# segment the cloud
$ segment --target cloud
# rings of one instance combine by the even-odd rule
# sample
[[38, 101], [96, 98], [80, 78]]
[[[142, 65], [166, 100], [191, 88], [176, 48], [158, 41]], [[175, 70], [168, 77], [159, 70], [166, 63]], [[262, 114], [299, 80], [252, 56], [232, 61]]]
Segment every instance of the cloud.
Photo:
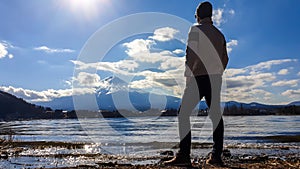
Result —
[[227, 45], [227, 52], [230, 53], [231, 52], [233, 47], [238, 45], [238, 41], [236, 40], [229, 40], [231, 41], [227, 42], [226, 47]]
[[139, 67], [139, 65], [136, 61], [132, 60], [121, 60], [117, 62], [101, 62], [91, 63], [87, 63], [80, 61], [69, 60], [75, 65], [76, 70], [81, 71], [96, 71], [98, 70], [110, 72], [114, 74], [118, 74], [127, 76], [132, 75], [136, 74], [135, 73], [134, 71]]
[[289, 73], [288, 69], [282, 69], [276, 74], [281, 75], [287, 75]]
[[293, 59], [283, 59], [281, 60], [272, 60], [258, 63], [258, 64], [248, 66], [243, 68], [227, 69], [225, 72], [224, 77], [227, 87], [223, 94], [223, 99], [227, 101], [233, 100], [245, 102], [253, 102], [253, 101], [266, 103], [271, 102], [271, 100], [276, 102], [276, 98], [277, 99], [281, 97], [275, 93], [270, 92], [271, 87], [278, 87], [289, 86], [293, 87], [297, 86], [298, 80], [292, 80], [278, 81], [276, 75], [277, 74], [274, 70], [276, 65], [289, 64], [298, 61]]
[[185, 52], [181, 49], [177, 49], [172, 52], [175, 54], [183, 54]]
[[50, 48], [46, 46], [41, 46], [39, 47], [35, 47], [34, 50], [38, 51], [42, 51], [48, 53], [71, 53], [75, 52], [75, 50], [69, 49], [58, 49]]
[[130, 42], [124, 43], [123, 46], [127, 48], [125, 51], [127, 55], [135, 61], [139, 62], [154, 63], [160, 62], [166, 59], [166, 57], [174, 57], [174, 54], [181, 54], [185, 52], [181, 49], [177, 49], [173, 51], [164, 50], [158, 51], [159, 50], [154, 51], [150, 51], [152, 50], [152, 46], [156, 44], [155, 40], [156, 41], [159, 41], [164, 42], [172, 40], [175, 38], [175, 34], [179, 32], [179, 31], [173, 28], [167, 27], [165, 27], [154, 30], [154, 35], [150, 36], [146, 39], [136, 39]]
[[12, 94], [29, 102], [43, 102], [50, 101], [56, 98], [67, 97], [67, 96], [78, 95], [91, 94], [95, 93], [95, 89], [93, 88], [80, 88], [66, 89], [62, 89], [58, 90], [50, 89], [42, 91], [38, 91], [20, 88], [16, 88], [11, 86], [0, 86], [0, 90]]
[[233, 100], [243, 102], [254, 102], [252, 101], [266, 103], [271, 100], [271, 99], [273, 95], [272, 93], [267, 91], [263, 89], [247, 89], [246, 87], [244, 88], [236, 88], [228, 90], [227, 89], [225, 93], [222, 93], [223, 102], [224, 101], [231, 101]]
[[272, 60], [258, 63], [258, 64], [246, 67], [248, 69], [250, 69], [252, 74], [255, 73], [257, 73], [263, 70], [270, 70], [272, 66], [279, 65], [285, 63], [293, 62], [297, 62], [297, 59], [283, 59], [279, 60]]
[[272, 86], [278, 86], [276, 87], [281, 86], [285, 86], [296, 87], [298, 84], [298, 80], [281, 80], [283, 81], [279, 81], [272, 83]]
[[300, 72], [298, 72], [297, 76], [300, 76]]
[[170, 96], [181, 97], [183, 91], [183, 87], [185, 83], [184, 78], [182, 74], [178, 74], [179, 70], [178, 72], [172, 71], [160, 72], [144, 71], [138, 75], [142, 75], [146, 78], [145, 79], [133, 81], [129, 83], [129, 87], [134, 90], [139, 90], [151, 92], [162, 95], [168, 95]]
[[[136, 39], [136, 40], [124, 44], [124, 46], [128, 48], [125, 52], [127, 53], [129, 57], [131, 57], [134, 61], [148, 63], [152, 63], [152, 64], [161, 62], [175, 58], [178, 58], [176, 57], [175, 57], [173, 52], [166, 50], [156, 52], [152, 52], [150, 46], [155, 43], [154, 42], [150, 40]], [[181, 52], [179, 49], [177, 50], [174, 51], [176, 52]]]
[[234, 15], [235, 13], [236, 12], [232, 9], [228, 11], [229, 14]]
[[7, 56], [8, 52], [6, 49], [6, 45], [5, 47], [1, 42], [0, 45], [0, 58], [3, 58]]
[[77, 86], [84, 87], [96, 87], [100, 85], [100, 76], [98, 74], [92, 73], [94, 74], [90, 73], [84, 72], [79, 72], [77, 76], [78, 77], [73, 78], [73, 83], [77, 83], [79, 85]]
[[169, 57], [165, 57], [163, 61], [161, 61], [159, 68], [159, 69], [166, 70], [172, 69], [176, 69], [180, 67], [183, 67], [185, 62], [185, 58], [183, 57], [177, 57], [167, 56]]
[[7, 57], [10, 59], [12, 59], [14, 57], [12, 53], [11, 55], [8, 51], [8, 48], [14, 48], [14, 46], [9, 43], [5, 41], [0, 41], [0, 59]]
[[8, 57], [10, 59], [11, 59], [15, 56], [13, 54], [9, 54]]
[[299, 99], [300, 97], [300, 89], [294, 90], [289, 89], [291, 90], [286, 90], [286, 91], [281, 93], [282, 96], [285, 96], [291, 98], [295, 98]]
[[226, 69], [224, 73], [226, 77], [232, 77], [233, 76], [242, 74], [246, 72], [247, 70], [246, 69], [242, 69], [241, 67], [241, 69], [229, 68], [230, 69]]
[[219, 8], [215, 10], [213, 10], [213, 14], [212, 19], [215, 24], [215, 25], [219, 27], [221, 24], [225, 22], [223, 18], [223, 15], [224, 9]]
[[153, 36], [149, 37], [149, 39], [152, 39], [158, 41], [164, 42], [168, 41], [173, 40], [176, 34], [180, 32], [179, 31], [173, 28], [169, 27], [164, 27], [162, 28], [156, 29]]
[[231, 77], [227, 77], [226, 79], [227, 87], [230, 88], [238, 88], [242, 87], [253, 88], [264, 87], [268, 81], [269, 83], [277, 78], [271, 73], [259, 73], [261, 74], [249, 75], [251, 74]]

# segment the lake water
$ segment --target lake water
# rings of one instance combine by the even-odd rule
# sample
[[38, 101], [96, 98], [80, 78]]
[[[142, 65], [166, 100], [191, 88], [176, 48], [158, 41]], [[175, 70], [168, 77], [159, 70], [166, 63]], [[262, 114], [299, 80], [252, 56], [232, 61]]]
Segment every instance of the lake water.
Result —
[[[136, 143], [171, 142], [176, 142], [179, 140], [178, 136], [177, 117], [144, 117], [142, 118], [120, 118], [98, 119], [83, 119], [77, 120], [71, 119], [49, 120], [16, 121], [8, 122], [0, 122], [0, 133], [4, 134], [8, 131], [12, 133], [15, 140], [28, 141], [52, 141], [75, 142], [94, 142], [103, 145], [121, 145], [128, 144], [132, 145]], [[286, 135], [300, 135], [300, 116], [224, 116], [225, 128], [225, 144], [242, 143], [261, 143], [267, 141], [258, 139], [263, 136]], [[197, 117], [191, 116], [192, 126], [192, 130], [193, 142], [203, 143], [212, 142], [211, 136], [212, 132], [210, 118], [202, 116]]]
[[[126, 155], [132, 155], [155, 156], [159, 151], [168, 150], [176, 145], [179, 140], [177, 122], [177, 117], [140, 117], [137, 118], [82, 119], [78, 120], [72, 119], [48, 120], [14, 121], [8, 122], [0, 122], [0, 137], [11, 137], [15, 140], [24, 141], [46, 141], [69, 142], [82, 142], [88, 144], [83, 150], [76, 150], [76, 153], [96, 153]], [[237, 149], [242, 148], [246, 151], [254, 146], [260, 146], [260, 148], [271, 145], [280, 146], [289, 146], [294, 147], [298, 153], [300, 148], [299, 142], [282, 143], [280, 140], [271, 140], [263, 139], [267, 136], [271, 136], [282, 135], [287, 136], [300, 135], [300, 116], [224, 116], [225, 128], [225, 147], [229, 147]], [[203, 154], [209, 152], [210, 148], [204, 145], [211, 145], [212, 141], [212, 126], [209, 118], [204, 116], [196, 117], [191, 117], [192, 125], [192, 140], [195, 146], [199, 146], [197, 150], [193, 150], [194, 154]], [[39, 154], [51, 154], [67, 153], [72, 154], [72, 150], [52, 148], [41, 150], [29, 150], [22, 152], [23, 157], [13, 158], [11, 160], [23, 161], [23, 165], [28, 163], [28, 156]], [[0, 160], [0, 166], [7, 165], [16, 166], [6, 161]], [[34, 160], [41, 162], [42, 159]], [[40, 165], [36, 163], [35, 167]], [[60, 165], [64, 167], [69, 165]], [[12, 135], [6, 133], [13, 133]]]

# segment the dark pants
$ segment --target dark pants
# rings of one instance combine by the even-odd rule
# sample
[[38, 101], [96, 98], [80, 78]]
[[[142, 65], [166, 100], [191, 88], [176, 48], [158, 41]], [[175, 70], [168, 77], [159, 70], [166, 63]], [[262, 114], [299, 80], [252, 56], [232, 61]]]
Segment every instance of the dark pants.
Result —
[[222, 80], [222, 75], [205, 75], [203, 76], [197, 76], [187, 83], [186, 86], [179, 111], [178, 119], [179, 121], [180, 148], [179, 153], [186, 154], [184, 155], [189, 155], [191, 150], [191, 133], [190, 116], [192, 112], [195, 107], [204, 96], [209, 109], [209, 116], [212, 121], [213, 125], [213, 150], [212, 152], [213, 156], [220, 157], [222, 153], [223, 146], [224, 132], [224, 125], [220, 105], [220, 96]]

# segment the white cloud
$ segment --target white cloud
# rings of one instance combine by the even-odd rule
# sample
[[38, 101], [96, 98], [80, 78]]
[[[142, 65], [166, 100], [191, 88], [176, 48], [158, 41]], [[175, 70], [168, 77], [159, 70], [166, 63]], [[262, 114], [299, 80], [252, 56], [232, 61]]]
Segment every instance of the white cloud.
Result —
[[228, 11], [229, 14], [234, 15], [235, 13], [236, 12], [232, 9]]
[[226, 69], [224, 73], [226, 77], [232, 77], [233, 76], [242, 74], [246, 72], [246, 69], [242, 69], [228, 68], [230, 69]]
[[111, 72], [114, 74], [127, 75], [133, 75], [136, 73], [134, 72], [139, 66], [139, 65], [136, 61], [132, 60], [121, 60], [117, 62], [103, 62], [89, 63], [85, 63], [81, 61], [79, 61], [69, 60], [75, 65], [76, 70], [82, 71], [86, 70], [95, 71], [99, 70], [104, 71]]
[[15, 56], [13, 54], [9, 54], [8, 57], [10, 59], [11, 59]]
[[92, 73], [94, 74], [85, 72], [79, 72], [77, 76], [73, 80], [73, 84], [77, 82], [80, 87], [96, 87], [100, 85], [100, 76], [98, 74]]
[[226, 47], [227, 45], [227, 52], [230, 53], [231, 52], [233, 47], [238, 45], [238, 41], [236, 40], [229, 40], [231, 41], [227, 42]]
[[243, 75], [231, 77], [226, 78], [226, 81], [228, 88], [239, 88], [244, 87], [253, 89], [256, 88], [264, 87], [268, 81], [269, 83], [277, 78], [271, 73], [259, 73], [261, 74], [252, 75], [246, 74], [248, 75]]
[[295, 62], [298, 60], [296, 59], [282, 59], [280, 60], [272, 60], [258, 63], [258, 64], [246, 67], [246, 68], [251, 70], [251, 74], [258, 73], [263, 70], [270, 70], [272, 66], [279, 65], [284, 63]]
[[50, 101], [55, 98], [57, 98], [75, 95], [91, 94], [95, 93], [95, 89], [91, 88], [82, 88], [66, 89], [62, 89], [58, 90], [50, 89], [42, 91], [38, 91], [20, 88], [16, 88], [11, 86], [0, 86], [0, 90], [4, 91], [5, 92], [10, 93], [18, 97], [30, 102], [37, 102]]
[[113, 62], [115, 65], [116, 69], [118, 69], [132, 72], [133, 71], [137, 68], [139, 67], [139, 65], [136, 61], [132, 60], [122, 60], [117, 62]]
[[165, 27], [157, 29], [156, 29], [153, 36], [149, 37], [149, 39], [151, 39], [163, 42], [172, 40], [174, 39], [176, 34], [180, 32], [179, 31], [173, 28], [169, 27]]
[[290, 90], [292, 89], [288, 90], [284, 91], [286, 92], [281, 93], [283, 97], [284, 96], [291, 98], [295, 98], [300, 99], [300, 89], [294, 90]]
[[280, 99], [280, 96], [277, 95], [277, 93], [270, 93], [270, 87], [275, 86], [279, 87], [284, 86], [289, 86], [293, 87], [297, 86], [298, 80], [294, 80], [276, 81], [277, 80], [275, 75], [278, 74], [274, 70], [274, 66], [297, 61], [293, 59], [283, 59], [281, 60], [272, 60], [264, 62], [261, 62], [257, 64], [238, 69], [233, 69], [233, 68], [225, 70], [224, 79], [226, 80], [227, 88], [223, 94], [223, 98], [228, 101], [233, 100], [245, 102], [263, 102], [261, 103], [275, 102], [276, 104], [276, 100]]
[[172, 52], [175, 54], [183, 54], [185, 52], [181, 49], [177, 49]]
[[165, 70], [174, 69], [178, 69], [179, 67], [183, 67], [185, 62], [185, 58], [183, 57], [174, 57], [170, 56], [168, 57], [164, 57], [166, 58], [162, 61], [161, 61], [159, 69]]
[[39, 47], [35, 47], [34, 50], [38, 51], [42, 51], [48, 53], [71, 53], [75, 52], [75, 50], [69, 49], [58, 49], [50, 48], [46, 46], [41, 46]]
[[259, 102], [266, 103], [272, 98], [273, 94], [263, 89], [248, 89], [245, 87], [243, 88], [239, 88], [229, 89], [224, 92], [226, 93], [222, 93], [223, 102], [224, 101], [231, 101], [233, 100], [243, 102]]
[[6, 57], [7, 53], [8, 55], [7, 47], [5, 46], [1, 43], [0, 44], [0, 59]]
[[148, 52], [149, 52], [149, 50], [150, 46], [154, 44], [155, 43], [151, 40], [137, 39], [134, 40], [130, 42], [122, 44], [128, 49], [125, 52], [130, 56], [136, 55], [137, 54], [141, 52], [143, 53]]
[[299, 71], [297, 75], [300, 76], [300, 72]]
[[166, 57], [173, 57], [173, 53], [170, 51], [165, 51], [167, 50], [156, 52], [152, 52], [150, 51], [151, 47], [151, 45], [155, 43], [154, 41], [150, 40], [136, 39], [136, 40], [126, 43], [122, 44], [128, 49], [125, 51], [134, 61], [141, 62], [152, 63], [156, 63], [162, 61], [166, 59]]
[[216, 26], [220, 26], [223, 22], [225, 22], [223, 18], [223, 15], [224, 9], [219, 8], [215, 10], [213, 10], [213, 14], [212, 19]]
[[278, 73], [278, 75], [287, 75], [289, 73], [288, 69], [281, 69]]
[[5, 41], [0, 41], [0, 59], [7, 57], [10, 59], [12, 59], [14, 57], [13, 54], [12, 54], [8, 52], [8, 48], [14, 48], [14, 46], [9, 43]]
[[283, 81], [279, 81], [272, 83], [272, 86], [277, 86], [275, 87], [284, 86], [296, 87], [298, 84], [298, 80], [281, 80]]
[[144, 76], [146, 78], [144, 79], [130, 82], [129, 85], [130, 88], [136, 90], [140, 90], [152, 92], [156, 93], [156, 94], [173, 96], [177, 97], [181, 97], [183, 90], [183, 86], [185, 85], [185, 81], [182, 73], [182, 69], [179, 71], [175, 70], [177, 71], [172, 70], [164, 72], [160, 72], [144, 71], [139, 73], [140, 76]]

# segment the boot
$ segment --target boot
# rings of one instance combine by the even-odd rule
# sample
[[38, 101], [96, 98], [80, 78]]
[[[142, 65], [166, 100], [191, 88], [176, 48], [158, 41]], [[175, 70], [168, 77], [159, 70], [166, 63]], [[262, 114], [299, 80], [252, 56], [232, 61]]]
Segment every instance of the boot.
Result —
[[166, 166], [172, 166], [187, 167], [191, 166], [191, 162], [190, 157], [189, 155], [185, 155], [180, 153], [177, 153], [175, 157], [172, 159], [168, 161], [165, 161], [163, 164]]

